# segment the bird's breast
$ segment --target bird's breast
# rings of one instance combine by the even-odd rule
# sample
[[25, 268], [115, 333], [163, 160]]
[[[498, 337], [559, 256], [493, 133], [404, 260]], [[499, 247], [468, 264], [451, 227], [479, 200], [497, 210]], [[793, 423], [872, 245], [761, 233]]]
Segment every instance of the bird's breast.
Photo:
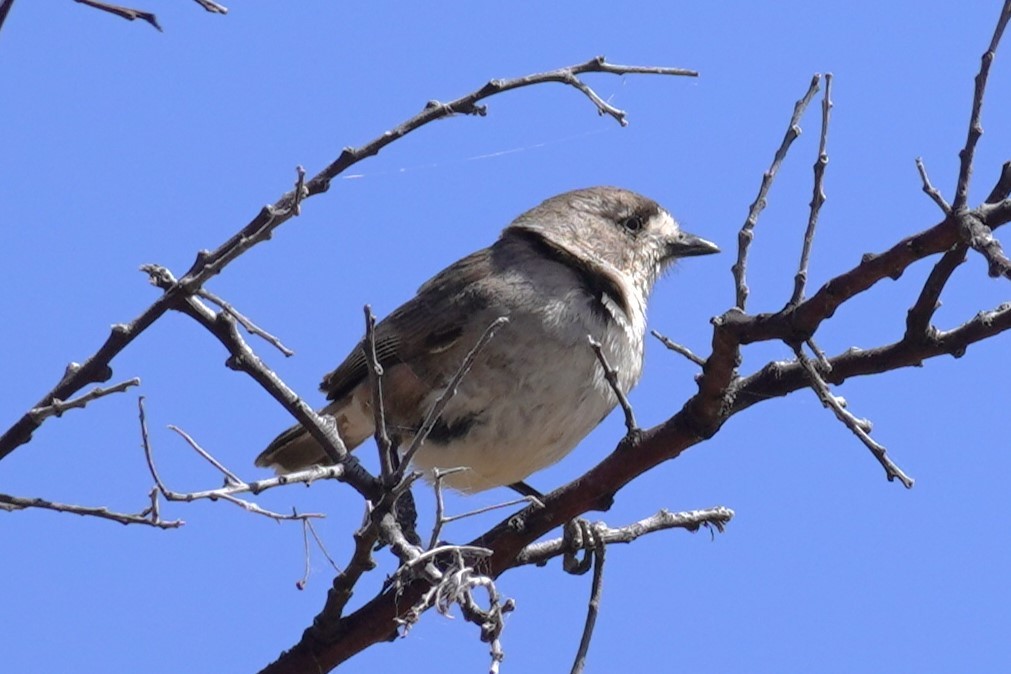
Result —
[[[641, 325], [615, 307], [605, 306], [605, 312], [596, 311], [592, 303], [600, 300], [567, 286], [561, 291], [545, 287], [539, 301], [508, 309], [509, 323], [487, 344], [414, 461], [423, 470], [464, 466], [469, 469], [446, 478], [447, 485], [470, 493], [516, 482], [564, 458], [618, 403], [589, 342], [589, 336], [600, 342], [609, 364], [617, 371], [619, 386], [626, 394], [638, 380], [642, 370], [644, 318]], [[432, 403], [442, 391], [432, 391]]]

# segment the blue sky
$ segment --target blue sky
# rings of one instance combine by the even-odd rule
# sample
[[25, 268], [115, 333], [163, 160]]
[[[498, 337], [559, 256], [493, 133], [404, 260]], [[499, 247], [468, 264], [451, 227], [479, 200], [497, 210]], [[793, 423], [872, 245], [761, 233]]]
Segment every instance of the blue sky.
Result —
[[[604, 54], [614, 62], [697, 68], [700, 79], [593, 76], [586, 80], [630, 118], [627, 129], [599, 116], [576, 90], [549, 84], [491, 99], [488, 117], [444, 120], [399, 141], [304, 206], [303, 214], [208, 285], [298, 351], [288, 360], [260, 342], [258, 352], [298, 391], [317, 403], [316, 384], [361, 337], [363, 303], [386, 315], [445, 264], [492, 241], [511, 218], [556, 192], [596, 184], [616, 184], [645, 193], [667, 206], [687, 227], [731, 250], [793, 107], [815, 71], [835, 73], [826, 193], [811, 269], [812, 287], [940, 218], [935, 205], [922, 194], [913, 159], [922, 155], [935, 185], [952, 197], [975, 73], [1000, 8], [997, 2], [557, 3], [446, 3], [413, 7], [390, 3], [236, 3], [226, 17], [207, 15], [192, 3], [154, 3], [165, 33], [72, 3], [20, 1], [0, 33], [1, 246], [0, 427], [9, 425], [58, 380], [67, 362], [87, 358], [114, 323], [130, 321], [158, 295], [136, 268], [153, 261], [182, 273], [200, 248], [214, 248], [292, 184], [296, 164], [316, 172], [348, 145], [359, 145], [414, 114], [427, 100], [456, 98], [491, 79], [547, 70]], [[910, 491], [887, 481], [869, 453], [806, 390], [752, 408], [731, 420], [717, 436], [629, 485], [602, 519], [617, 526], [658, 511], [726, 505], [738, 514], [724, 535], [663, 533], [611, 550], [589, 671], [791, 672], [914, 671], [1008, 671], [1011, 609], [1006, 371], [1011, 364], [1006, 336], [916, 369], [849, 381], [838, 391], [918, 484]], [[322, 604], [332, 573], [317, 552], [307, 589], [295, 590], [303, 566], [302, 531], [220, 504], [167, 505], [164, 515], [186, 519], [184, 529], [165, 532], [46, 512], [1, 513], [4, 668], [13, 672], [255, 672], [296, 640]], [[217, 486], [221, 479], [164, 426], [176, 423], [247, 479], [265, 476], [250, 461], [291, 419], [250, 380], [226, 369], [221, 345], [185, 317], [170, 314], [115, 360], [115, 381], [141, 376], [156, 455], [169, 486], [183, 491]], [[140, 448], [135, 390], [47, 422], [31, 442], [0, 463], [0, 492], [132, 511], [143, 508], [150, 483]], [[582, 631], [589, 577], [569, 577], [555, 564], [505, 574], [498, 589], [518, 602], [503, 634], [504, 672], [566, 672]], [[750, 270], [751, 310], [777, 310], [789, 295], [807, 211], [819, 120], [813, 105], [758, 226]], [[733, 304], [730, 253], [687, 261], [658, 285], [649, 325], [705, 355], [713, 317]], [[475, 672], [489, 660], [473, 626], [432, 613], [403, 640], [377, 646], [348, 664], [347, 671]], [[848, 305], [823, 327], [819, 344], [830, 353], [895, 340], [930, 264], [921, 263]], [[983, 199], [1011, 152], [1011, 45], [1006, 44], [992, 70], [970, 202]], [[339, 563], [347, 558], [361, 503], [348, 488], [323, 484], [262, 495], [264, 507], [326, 511], [319, 531]], [[630, 397], [643, 426], [661, 422], [694, 391], [692, 365], [650, 342], [644, 380]], [[987, 279], [983, 262], [971, 255], [949, 286], [936, 320], [947, 329], [1008, 299], [1006, 282]], [[565, 461], [531, 478], [544, 491], [565, 483], [601, 460], [622, 436], [621, 414], [614, 414]], [[782, 344], [747, 348], [744, 371], [790, 355]], [[445, 535], [463, 541], [502, 518], [494, 514], [452, 525]], [[449, 500], [455, 511], [507, 499], [505, 491]], [[355, 596], [371, 597], [390, 566], [386, 565]]]

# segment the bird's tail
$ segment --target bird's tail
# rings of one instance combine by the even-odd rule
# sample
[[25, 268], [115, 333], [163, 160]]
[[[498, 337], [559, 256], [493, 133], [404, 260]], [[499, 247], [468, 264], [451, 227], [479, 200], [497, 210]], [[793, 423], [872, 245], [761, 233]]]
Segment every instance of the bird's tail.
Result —
[[279, 473], [288, 473], [304, 469], [314, 465], [328, 465], [332, 463], [319, 443], [300, 425], [295, 425], [278, 435], [269, 445], [255, 460], [255, 465], [259, 467], [272, 468]]

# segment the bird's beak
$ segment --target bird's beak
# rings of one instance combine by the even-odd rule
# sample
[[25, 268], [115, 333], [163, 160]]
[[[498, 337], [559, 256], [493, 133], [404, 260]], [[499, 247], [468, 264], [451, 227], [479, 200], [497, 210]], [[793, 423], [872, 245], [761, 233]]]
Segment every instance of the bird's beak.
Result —
[[686, 232], [681, 232], [678, 239], [669, 244], [669, 254], [674, 257], [685, 257], [707, 255], [721, 252], [719, 248], [716, 244], [702, 238]]

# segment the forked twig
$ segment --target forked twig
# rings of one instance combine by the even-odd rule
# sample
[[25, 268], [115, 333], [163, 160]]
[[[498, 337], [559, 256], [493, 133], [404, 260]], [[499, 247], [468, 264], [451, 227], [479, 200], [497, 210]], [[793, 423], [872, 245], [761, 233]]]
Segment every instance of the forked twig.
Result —
[[111, 511], [105, 507], [95, 507], [61, 503], [39, 498], [30, 498], [18, 497], [6, 494], [0, 494], [0, 510], [5, 510], [9, 512], [34, 508], [42, 509], [100, 518], [124, 524], [141, 524], [163, 529], [179, 528], [185, 522], [181, 520], [162, 520], [157, 509], [156, 492], [152, 497], [152, 506], [139, 513], [133, 514]]
[[754, 236], [754, 230], [761, 212], [765, 208], [767, 195], [780, 166], [793, 142], [802, 133], [798, 123], [808, 105], [818, 90], [821, 78], [821, 74], [814, 74], [806, 94], [795, 103], [794, 111], [783, 139], [768, 170], [764, 173], [757, 197], [750, 206], [748, 216], [739, 233], [738, 248], [738, 258], [732, 269], [735, 280], [737, 308], [744, 312], [749, 291], [746, 282], [746, 269], [748, 252]]

